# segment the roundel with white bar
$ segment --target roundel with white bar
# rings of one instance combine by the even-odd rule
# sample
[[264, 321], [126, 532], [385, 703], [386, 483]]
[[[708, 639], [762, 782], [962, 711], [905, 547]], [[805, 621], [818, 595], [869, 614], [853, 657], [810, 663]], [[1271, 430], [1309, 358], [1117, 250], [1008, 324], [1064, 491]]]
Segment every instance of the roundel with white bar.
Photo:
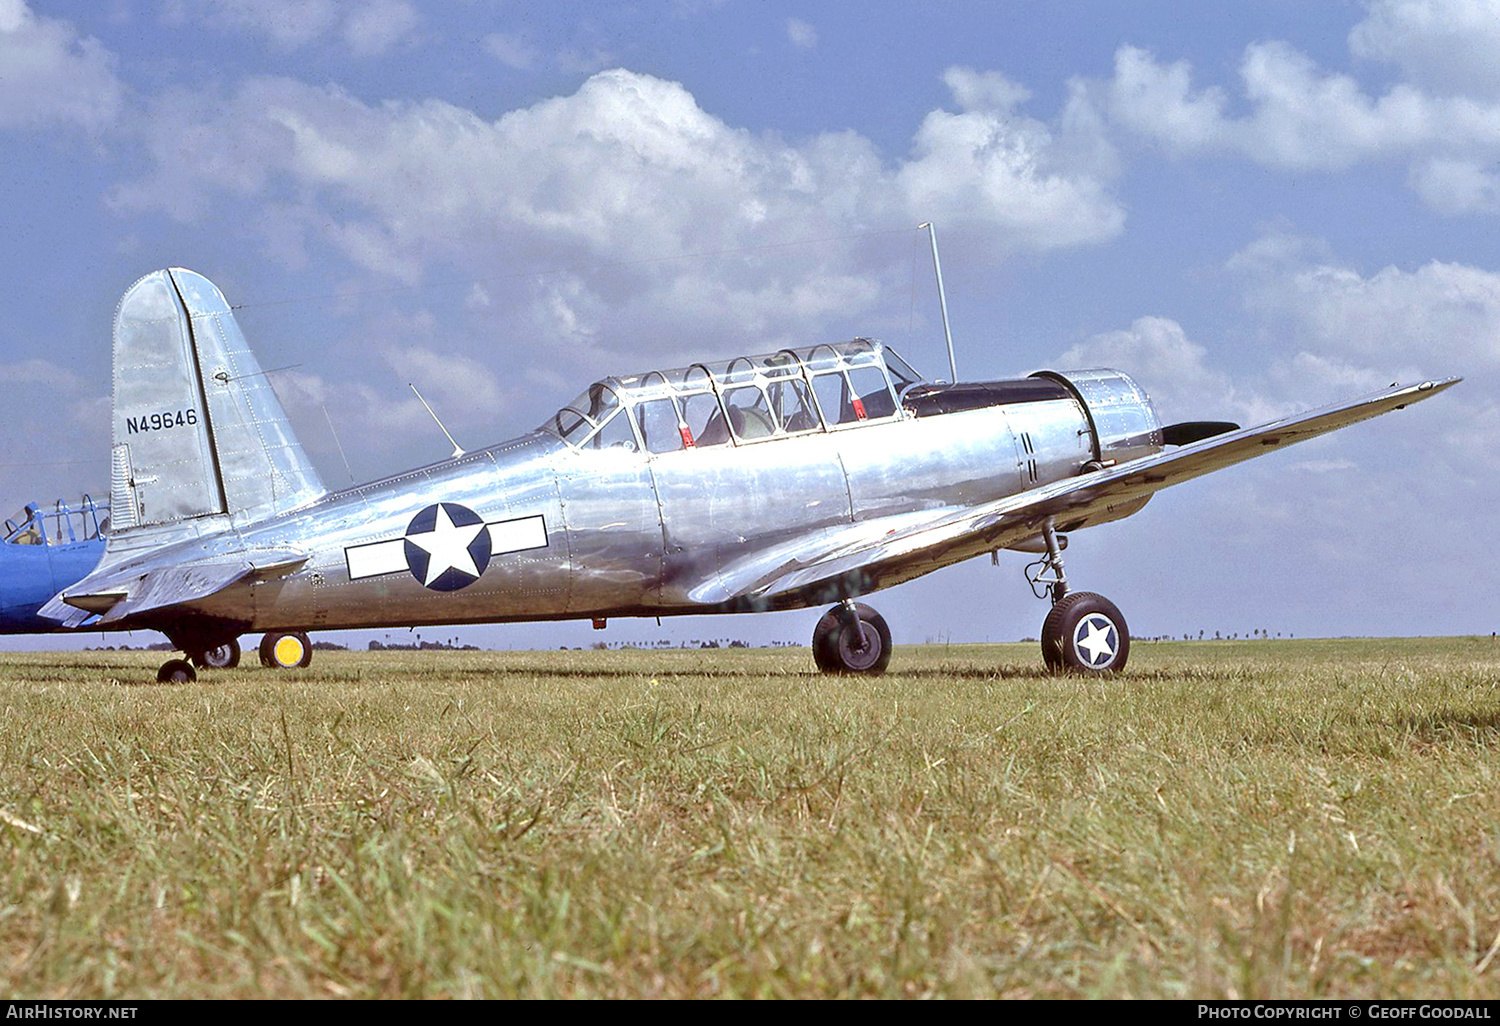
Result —
[[480, 577], [488, 565], [491, 554], [491, 538], [484, 519], [467, 507], [457, 503], [441, 502], [426, 507], [415, 515], [406, 530], [404, 548], [408, 567], [413, 576], [427, 588], [439, 591], [455, 591], [470, 585]]

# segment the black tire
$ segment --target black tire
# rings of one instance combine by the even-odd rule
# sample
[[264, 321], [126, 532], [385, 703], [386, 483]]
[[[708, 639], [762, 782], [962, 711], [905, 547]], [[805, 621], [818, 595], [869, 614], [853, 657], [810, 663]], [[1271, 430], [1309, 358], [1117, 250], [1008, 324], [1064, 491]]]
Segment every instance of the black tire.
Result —
[[856, 602], [854, 609], [858, 622], [859, 634], [846, 622], [844, 614], [837, 608], [827, 611], [815, 627], [812, 643], [814, 662], [822, 673], [880, 675], [886, 671], [891, 657], [891, 634], [884, 618], [870, 607]]
[[823, 673], [837, 672], [836, 657], [830, 652], [830, 638], [842, 626], [835, 610], [829, 610], [820, 618], [815, 627], [811, 644], [814, 661], [818, 670]]
[[1052, 607], [1042, 627], [1042, 646], [1044, 662], [1049, 670], [1096, 674], [1120, 672], [1124, 669], [1129, 656], [1129, 636], [1127, 624], [1118, 608], [1107, 599], [1095, 593], [1075, 592], [1067, 595]]
[[164, 663], [158, 671], [157, 678], [158, 683], [191, 683], [196, 681], [197, 677], [196, 671], [189, 661], [182, 659], [172, 659]]
[[196, 667], [211, 669], [232, 669], [239, 664], [241, 657], [241, 649], [237, 639], [231, 638], [225, 643], [200, 651], [193, 652], [189, 654], [191, 660]]
[[302, 658], [298, 665], [299, 668], [307, 668], [311, 663], [313, 656], [313, 646], [307, 633], [298, 631], [296, 635], [303, 647], [304, 653]]
[[259, 645], [259, 655], [262, 665], [269, 668], [280, 669], [305, 668], [310, 664], [312, 657], [312, 646], [307, 634], [303, 632], [286, 632], [276, 631], [267, 633], [262, 639]]

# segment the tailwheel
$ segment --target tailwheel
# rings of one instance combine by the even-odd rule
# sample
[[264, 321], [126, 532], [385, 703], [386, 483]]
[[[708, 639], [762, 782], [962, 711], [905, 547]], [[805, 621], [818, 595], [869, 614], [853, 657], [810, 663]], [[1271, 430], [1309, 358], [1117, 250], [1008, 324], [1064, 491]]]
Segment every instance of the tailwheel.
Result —
[[237, 638], [232, 638], [225, 642], [208, 648], [190, 651], [189, 658], [196, 667], [212, 669], [230, 669], [238, 666], [241, 656], [241, 648]]
[[157, 675], [157, 682], [162, 683], [191, 683], [196, 681], [197, 675], [193, 666], [189, 661], [182, 659], [172, 659], [164, 663], [160, 668]]
[[1071, 592], [1054, 604], [1044, 622], [1041, 639], [1044, 661], [1049, 670], [1095, 674], [1121, 671], [1125, 667], [1129, 652], [1128, 626], [1118, 608], [1106, 598], [1090, 592]]
[[891, 658], [891, 634], [884, 618], [872, 608], [859, 603], [845, 602], [827, 611], [816, 626], [812, 641], [813, 656], [819, 671], [826, 673], [879, 675], [885, 672]]
[[303, 632], [268, 632], [262, 639], [259, 645], [259, 657], [263, 666], [278, 669], [305, 668], [311, 663], [313, 649], [307, 634]]

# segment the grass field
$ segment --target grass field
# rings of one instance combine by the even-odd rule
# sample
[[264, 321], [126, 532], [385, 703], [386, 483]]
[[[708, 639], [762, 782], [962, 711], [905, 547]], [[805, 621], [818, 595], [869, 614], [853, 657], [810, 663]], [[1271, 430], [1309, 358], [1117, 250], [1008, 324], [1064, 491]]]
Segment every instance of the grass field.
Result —
[[1109, 681], [1043, 677], [1033, 645], [901, 648], [880, 680], [818, 678], [806, 649], [639, 652], [319, 654], [311, 670], [206, 672], [195, 685], [155, 685], [156, 656], [137, 653], [5, 654], [0, 663], [0, 994], [7, 997], [510, 996], [1500, 997], [1500, 644], [1489, 638], [1137, 644], [1128, 674]]

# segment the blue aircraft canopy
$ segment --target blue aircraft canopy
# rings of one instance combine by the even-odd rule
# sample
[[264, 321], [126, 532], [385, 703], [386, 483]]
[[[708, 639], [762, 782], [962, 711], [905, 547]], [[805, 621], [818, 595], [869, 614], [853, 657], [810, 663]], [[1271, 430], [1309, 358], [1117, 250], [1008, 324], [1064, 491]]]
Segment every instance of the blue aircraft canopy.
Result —
[[834, 429], [894, 417], [899, 409], [899, 396], [924, 378], [900, 357], [877, 340], [860, 339], [734, 359], [725, 362], [654, 371], [596, 382], [541, 427], [578, 448], [620, 448], [658, 453], [730, 443], [734, 444]]
[[12, 517], [5, 520], [3, 543], [23, 545], [63, 545], [98, 539], [107, 531], [110, 508], [107, 504], [99, 504], [86, 493], [77, 505], [71, 506], [59, 499], [53, 507], [45, 510], [36, 503], [30, 503]]

